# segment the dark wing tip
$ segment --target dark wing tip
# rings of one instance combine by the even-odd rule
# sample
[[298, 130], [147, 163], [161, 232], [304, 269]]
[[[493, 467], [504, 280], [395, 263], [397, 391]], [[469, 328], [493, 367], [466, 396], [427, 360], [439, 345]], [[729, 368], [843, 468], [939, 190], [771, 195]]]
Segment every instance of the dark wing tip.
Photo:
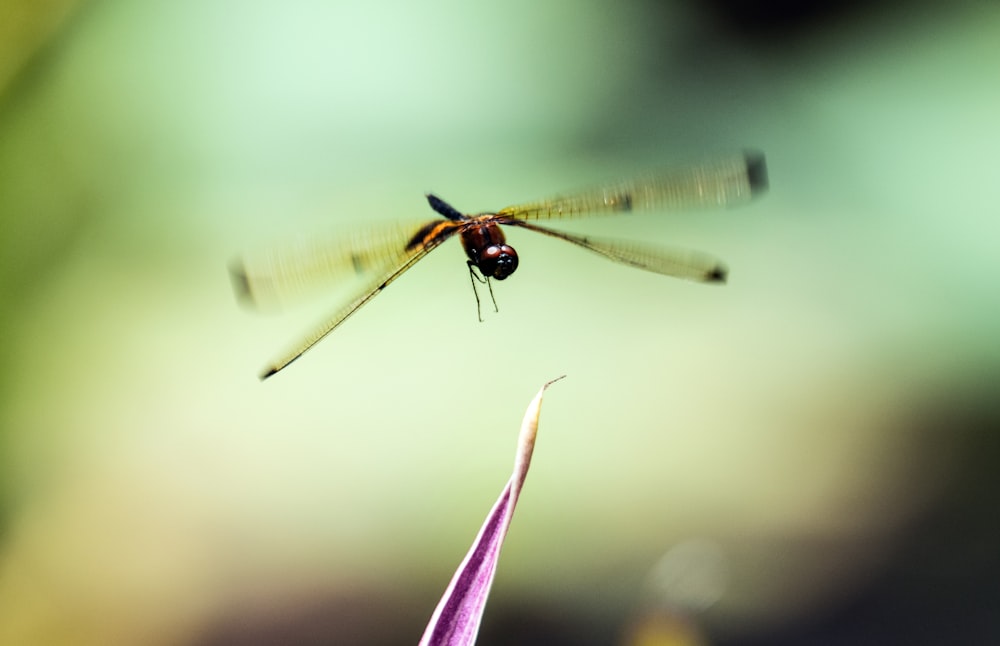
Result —
[[273, 364], [260, 373], [259, 378], [262, 382], [282, 370], [302, 356], [305, 350], [302, 350], [292, 358]]
[[763, 153], [756, 151], [746, 151], [744, 154], [746, 165], [748, 179], [751, 189], [751, 195], [757, 195], [763, 193], [769, 188], [768, 176], [765, 158]]
[[710, 283], [717, 283], [722, 284], [726, 283], [728, 272], [727, 268], [722, 265], [717, 265], [704, 274], [704, 281]]
[[241, 261], [233, 261], [229, 267], [229, 272], [234, 292], [237, 298], [241, 303], [253, 305], [255, 301], [248, 277]]

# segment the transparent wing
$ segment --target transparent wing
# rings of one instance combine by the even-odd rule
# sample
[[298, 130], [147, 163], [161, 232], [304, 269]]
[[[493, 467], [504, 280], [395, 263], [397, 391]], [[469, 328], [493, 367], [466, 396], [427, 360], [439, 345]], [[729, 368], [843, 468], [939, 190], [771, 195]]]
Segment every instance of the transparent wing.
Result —
[[242, 302], [264, 310], [276, 309], [300, 300], [309, 294], [342, 280], [381, 274], [405, 262], [413, 253], [406, 247], [426, 222], [385, 223], [347, 231], [333, 242], [313, 238], [303, 239], [288, 245], [254, 254], [248, 254], [231, 264], [230, 272], [237, 295]]
[[357, 294], [352, 300], [335, 311], [325, 322], [303, 338], [299, 343], [264, 369], [260, 376], [262, 380], [273, 375], [295, 360], [329, 334], [349, 317], [377, 295], [412, 266], [449, 237], [446, 235], [428, 239], [425, 243], [416, 245], [404, 253], [395, 257], [392, 264], [384, 267]]
[[721, 261], [710, 255], [695, 251], [651, 245], [629, 241], [576, 235], [550, 229], [528, 222], [512, 220], [506, 223], [524, 228], [572, 243], [618, 263], [656, 273], [693, 281], [724, 283], [727, 276], [727, 269]]
[[756, 152], [743, 152], [692, 165], [674, 168], [545, 200], [507, 207], [498, 211], [497, 215], [523, 221], [528, 220], [567, 218], [606, 213], [658, 209], [679, 209], [730, 206], [746, 202], [767, 189], [767, 174], [764, 156]]

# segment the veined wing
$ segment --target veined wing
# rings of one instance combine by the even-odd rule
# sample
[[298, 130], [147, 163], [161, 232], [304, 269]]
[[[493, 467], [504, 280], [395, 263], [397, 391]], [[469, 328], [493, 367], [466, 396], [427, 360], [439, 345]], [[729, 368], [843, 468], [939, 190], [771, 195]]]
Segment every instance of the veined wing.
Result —
[[269, 365], [260, 375], [261, 380], [266, 379], [303, 355], [305, 351], [317, 344], [328, 334], [332, 332], [352, 314], [358, 311], [366, 303], [375, 297], [393, 281], [402, 276], [405, 271], [443, 242], [447, 238], [436, 238], [427, 244], [414, 246], [401, 260], [399, 264], [394, 265], [377, 279], [370, 282], [358, 294], [356, 298], [333, 313], [327, 321], [308, 334], [294, 347]]
[[763, 154], [755, 152], [743, 152], [687, 166], [678, 167], [545, 200], [507, 207], [498, 211], [497, 215], [523, 221], [544, 219], [567, 218], [606, 213], [658, 209], [679, 209], [730, 206], [746, 202], [767, 189], [767, 171]]
[[440, 235], [429, 237], [423, 242], [412, 245], [403, 253], [393, 258], [392, 263], [385, 266], [376, 274], [376, 278], [368, 282], [352, 300], [335, 311], [325, 322], [303, 338], [299, 343], [264, 369], [260, 376], [261, 380], [268, 378], [282, 369], [295, 360], [329, 334], [349, 317], [377, 295], [412, 266], [449, 237], [457, 228], [457, 224], [447, 229], [440, 229]]
[[352, 299], [332, 313], [326, 321], [304, 337], [301, 341], [269, 365], [260, 375], [263, 380], [279, 371], [310, 349], [428, 253], [454, 234], [462, 225], [446, 220], [436, 220], [420, 225], [395, 224], [359, 230], [343, 239], [338, 246], [330, 246], [307, 243], [245, 259], [231, 268], [234, 284], [240, 296], [257, 305], [279, 304], [324, 282], [353, 273], [368, 277]]
[[292, 244], [244, 256], [229, 267], [234, 287], [240, 300], [262, 310], [276, 309], [300, 300], [307, 295], [342, 280], [358, 276], [380, 275], [404, 262], [412, 253], [407, 246], [425, 222], [391, 222], [347, 231], [333, 241], [304, 238]]
[[721, 261], [710, 255], [695, 251], [645, 244], [631, 241], [575, 235], [550, 229], [530, 222], [509, 219], [505, 224], [517, 226], [570, 242], [618, 263], [656, 273], [693, 281], [724, 283], [727, 276], [727, 269]]

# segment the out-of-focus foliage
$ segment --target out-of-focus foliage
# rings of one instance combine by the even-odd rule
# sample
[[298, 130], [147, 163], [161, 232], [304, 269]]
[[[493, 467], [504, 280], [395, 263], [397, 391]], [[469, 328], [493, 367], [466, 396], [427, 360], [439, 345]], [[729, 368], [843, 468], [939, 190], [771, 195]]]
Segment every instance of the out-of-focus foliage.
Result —
[[19, 74], [24, 72], [34, 58], [44, 53], [46, 46], [59, 40], [59, 32], [81, 3], [77, 0], [6, 0], [0, 8], [0, 102], [4, 97]]

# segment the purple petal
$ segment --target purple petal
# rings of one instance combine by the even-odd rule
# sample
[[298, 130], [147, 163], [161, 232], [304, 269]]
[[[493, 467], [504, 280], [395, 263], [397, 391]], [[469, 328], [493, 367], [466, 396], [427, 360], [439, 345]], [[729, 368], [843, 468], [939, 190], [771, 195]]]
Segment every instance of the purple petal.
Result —
[[500, 551], [528, 470], [534, 446], [543, 393], [556, 379], [545, 384], [529, 405], [521, 425], [513, 474], [489, 514], [470, 550], [455, 575], [435, 611], [420, 642], [420, 646], [466, 646], [475, 642], [488, 595], [495, 573]]

